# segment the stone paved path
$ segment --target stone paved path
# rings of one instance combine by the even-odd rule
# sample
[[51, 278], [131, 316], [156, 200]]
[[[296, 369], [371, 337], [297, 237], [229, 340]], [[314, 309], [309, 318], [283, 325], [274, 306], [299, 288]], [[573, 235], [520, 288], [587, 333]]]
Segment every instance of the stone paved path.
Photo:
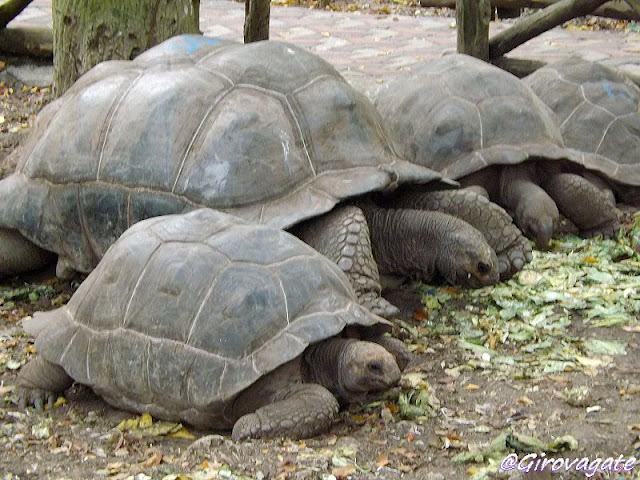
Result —
[[[371, 82], [382, 76], [405, 70], [418, 61], [436, 58], [447, 52], [455, 52], [456, 42], [455, 19], [446, 17], [377, 15], [355, 12], [335, 12], [297, 7], [273, 6], [271, 10], [271, 38], [292, 42], [320, 55], [331, 63], [351, 81]], [[555, 28], [519, 47], [510, 54], [516, 57], [539, 59], [550, 61], [576, 54], [590, 60], [624, 61], [630, 63], [640, 62], [640, 32], [583, 31]], [[241, 41], [244, 16], [244, 3], [231, 0], [201, 0], [201, 29], [205, 34]], [[12, 24], [51, 24], [51, 0], [34, 0]], [[509, 27], [508, 23], [498, 22], [491, 25], [492, 34]]]

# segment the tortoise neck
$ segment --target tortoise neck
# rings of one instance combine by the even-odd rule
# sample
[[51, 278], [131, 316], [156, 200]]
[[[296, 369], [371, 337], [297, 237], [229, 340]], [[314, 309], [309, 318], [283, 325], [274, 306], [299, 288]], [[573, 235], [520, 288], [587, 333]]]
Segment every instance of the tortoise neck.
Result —
[[355, 339], [334, 337], [323, 341], [309, 347], [305, 351], [302, 369], [303, 381], [311, 383], [317, 383], [325, 387], [338, 398], [339, 402], [352, 401], [354, 396], [346, 391], [344, 379], [349, 350], [359, 341]]

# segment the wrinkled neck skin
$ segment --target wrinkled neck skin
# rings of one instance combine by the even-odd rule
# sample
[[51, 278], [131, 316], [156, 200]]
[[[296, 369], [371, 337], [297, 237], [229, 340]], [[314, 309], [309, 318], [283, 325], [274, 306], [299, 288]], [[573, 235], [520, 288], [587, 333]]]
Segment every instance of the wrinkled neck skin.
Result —
[[[398, 275], [419, 280], [430, 281], [439, 275], [451, 284], [456, 284], [461, 280], [474, 282], [472, 278], [460, 280], [457, 263], [463, 254], [459, 250], [469, 248], [474, 251], [476, 246], [471, 244], [476, 241], [486, 244], [483, 236], [465, 222], [455, 217], [440, 212], [405, 209], [385, 209], [368, 206], [364, 209], [370, 228], [374, 254], [381, 274], [388, 275]], [[461, 235], [470, 237], [461, 243]]]
[[367, 393], [385, 390], [399, 381], [401, 373], [394, 356], [382, 346], [376, 343], [349, 338], [340, 338], [334, 337], [307, 348], [304, 354], [303, 370], [303, 377], [305, 382], [320, 384], [329, 390], [338, 400], [342, 404], [364, 401]]
[[345, 385], [345, 365], [350, 353], [351, 347], [359, 340], [343, 338], [332, 338], [308, 347], [304, 354], [303, 379], [305, 383], [317, 383], [328, 389], [338, 400], [340, 404], [345, 404], [364, 400], [367, 392], [353, 392], [348, 390]]
[[438, 259], [442, 257], [440, 249], [444, 228], [438, 228], [433, 220], [434, 216], [419, 215], [419, 211], [407, 209], [391, 210], [369, 206], [364, 210], [370, 227], [373, 251], [381, 274], [397, 275], [425, 280], [431, 280], [436, 274], [438, 270]]

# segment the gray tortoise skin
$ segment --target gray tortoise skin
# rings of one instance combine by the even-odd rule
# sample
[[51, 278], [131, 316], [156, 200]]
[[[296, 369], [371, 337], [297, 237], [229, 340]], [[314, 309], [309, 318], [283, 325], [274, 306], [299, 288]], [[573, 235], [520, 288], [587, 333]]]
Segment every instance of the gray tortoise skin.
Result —
[[[208, 207], [235, 214], [249, 221], [289, 229], [316, 217], [331, 216], [335, 230], [326, 242], [318, 242], [320, 227], [301, 226], [300, 236], [346, 269], [363, 304], [388, 317], [398, 311], [380, 296], [379, 274], [396, 274], [426, 279], [440, 276], [453, 283], [476, 287], [499, 281], [497, 256], [478, 231], [462, 220], [415, 212], [391, 222], [368, 200], [365, 207], [345, 203], [349, 199], [362, 200], [366, 193], [394, 191], [401, 185], [430, 183], [449, 189], [455, 184], [433, 171], [400, 159], [392, 147], [374, 105], [363, 95], [357, 92], [324, 60], [293, 45], [271, 41], [244, 45], [198, 36], [181, 36], [169, 40], [130, 61], [103, 62], [82, 77], [66, 94], [43, 110], [26, 144], [16, 154], [21, 156], [17, 172], [1, 181], [0, 239], [16, 233], [41, 248], [58, 255], [58, 274], [64, 275], [71, 271], [90, 272], [107, 249], [128, 227], [145, 218]], [[370, 245], [369, 227], [387, 231], [383, 242], [393, 242], [399, 266], [380, 258], [387, 246]], [[408, 255], [417, 244], [423, 258]], [[417, 220], [429, 226], [418, 231]]]
[[591, 170], [608, 183], [602, 187], [611, 189], [618, 201], [640, 207], [640, 88], [619, 71], [596, 62], [585, 61], [577, 56], [544, 66], [523, 80], [542, 100], [555, 113], [565, 145], [582, 153]]
[[292, 235], [277, 228], [250, 224], [236, 217], [206, 208], [184, 214], [159, 217], [139, 222], [123, 234], [64, 307], [48, 312], [38, 312], [24, 324], [27, 331], [35, 335], [38, 356], [21, 370], [18, 380], [22, 406], [33, 403], [40, 407], [75, 381], [87, 385], [112, 405], [127, 410], [150, 413], [154, 417], [188, 423], [202, 429], [232, 429], [234, 438], [291, 436], [295, 438], [312, 436], [329, 429], [339, 404], [363, 399], [367, 393], [392, 387], [401, 377], [396, 357], [377, 342], [393, 345], [404, 368], [405, 356], [401, 341], [383, 335], [391, 324], [360, 306], [346, 276], [335, 264]]
[[579, 152], [566, 148], [553, 114], [531, 89], [516, 77], [492, 65], [462, 54], [453, 54], [412, 67], [411, 72], [384, 85], [375, 92], [374, 101], [387, 125], [396, 147], [402, 157], [433, 169], [468, 186], [483, 187], [477, 190], [502, 206], [512, 215], [518, 227], [541, 247], [546, 247], [563, 214], [584, 234], [611, 233], [617, 225], [617, 211], [614, 202], [582, 174], [594, 166]]

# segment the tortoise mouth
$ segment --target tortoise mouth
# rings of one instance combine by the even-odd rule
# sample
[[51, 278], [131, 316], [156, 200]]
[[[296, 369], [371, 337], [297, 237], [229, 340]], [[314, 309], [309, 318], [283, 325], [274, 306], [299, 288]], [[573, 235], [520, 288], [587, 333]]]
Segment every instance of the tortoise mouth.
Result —
[[475, 261], [471, 261], [460, 270], [458, 272], [456, 276], [456, 283], [464, 287], [471, 288], [480, 288], [484, 286], [493, 285], [499, 282], [500, 278], [500, 271], [498, 259], [493, 251], [488, 261], [479, 260]]

